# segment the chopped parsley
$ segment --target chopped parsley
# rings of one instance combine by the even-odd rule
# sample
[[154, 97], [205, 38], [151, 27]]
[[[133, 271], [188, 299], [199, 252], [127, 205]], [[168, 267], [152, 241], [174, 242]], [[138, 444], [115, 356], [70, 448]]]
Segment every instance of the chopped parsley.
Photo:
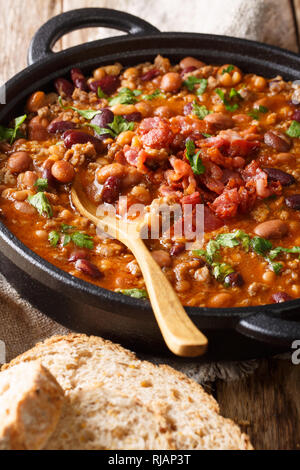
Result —
[[19, 134], [19, 129], [22, 124], [23, 124], [27, 117], [27, 115], [23, 115], [16, 118], [15, 117], [14, 124], [14, 128], [7, 128], [1, 125], [0, 128], [0, 141], [9, 141], [11, 145]]
[[94, 246], [93, 238], [89, 235], [85, 233], [79, 231], [69, 232], [77, 228], [66, 224], [62, 224], [60, 230], [61, 231], [50, 231], [48, 239], [51, 246], [56, 247], [60, 240], [63, 247], [67, 246], [71, 241], [77, 246], [81, 248], [86, 248], [92, 250]]
[[110, 106], [111, 106], [119, 104], [135, 104], [137, 101], [136, 97], [143, 93], [139, 90], [132, 90], [128, 88], [122, 88], [116, 96], [109, 99], [109, 102]]
[[233, 65], [229, 65], [229, 66], [223, 69], [222, 71], [222, 75], [226, 73], [229, 73], [233, 71], [234, 70], [234, 66]]
[[114, 118], [113, 122], [109, 124], [107, 128], [103, 128], [91, 123], [86, 124], [86, 126], [88, 126], [92, 128], [96, 131], [97, 134], [101, 135], [108, 134], [113, 138], [117, 137], [120, 133], [129, 130], [133, 130], [134, 128], [135, 123], [133, 122], [129, 122], [124, 118], [120, 115], [115, 115]]
[[260, 114], [264, 114], [268, 112], [269, 111], [267, 107], [259, 105], [259, 107], [257, 108], [255, 108], [247, 114], [255, 120], [259, 120], [260, 116]]
[[52, 231], [49, 233], [48, 240], [49, 242], [52, 247], [56, 247], [60, 239], [60, 233], [57, 231]]
[[224, 283], [225, 282], [225, 278], [230, 274], [234, 272], [234, 271], [233, 267], [225, 263], [220, 263], [216, 262], [212, 264], [212, 273], [215, 279], [220, 282]]
[[300, 136], [300, 123], [297, 121], [293, 120], [288, 129], [286, 132], [287, 135], [294, 138], [299, 138]]
[[152, 100], [160, 97], [161, 98], [166, 98], [166, 95], [163, 93], [158, 89], [157, 89], [151, 94], [146, 94], [141, 97], [144, 100]]
[[136, 288], [132, 289], [127, 289], [117, 291], [124, 295], [132, 297], [138, 299], [143, 299], [148, 298], [148, 294], [146, 290], [144, 289], [139, 289]]
[[103, 91], [100, 86], [97, 88], [97, 94], [98, 98], [107, 98], [107, 96]]
[[195, 90], [195, 85], [198, 84], [200, 85], [196, 91], [197, 95], [202, 95], [205, 91], [207, 87], [208, 82], [207, 79], [203, 78], [198, 78], [194, 76], [190, 75], [183, 83], [183, 85], [187, 87], [189, 91], [194, 92]]
[[225, 93], [222, 89], [218, 88], [215, 91], [224, 103], [226, 110], [232, 112], [238, 109], [239, 108], [239, 104], [238, 103], [230, 104], [230, 101], [235, 98], [237, 98], [242, 99], [242, 98], [239, 92], [233, 88], [232, 87], [229, 93], [229, 99], [226, 98], [226, 94]]
[[94, 245], [92, 237], [87, 234], [78, 231], [71, 234], [71, 239], [73, 243], [77, 246], [81, 248], [93, 249]]
[[205, 167], [200, 156], [201, 152], [201, 150], [199, 150], [196, 154], [195, 152], [196, 146], [195, 148], [195, 144], [192, 139], [188, 139], [186, 142], [186, 156], [189, 161], [189, 162], [194, 173], [194, 174], [199, 175], [204, 173], [205, 171]]
[[198, 117], [199, 119], [203, 120], [210, 112], [206, 107], [205, 105], [198, 105], [198, 104], [195, 100], [193, 103], [192, 113]]
[[59, 103], [63, 109], [67, 110], [71, 109], [73, 110], [86, 119], [89, 120], [93, 119], [96, 115], [101, 114], [102, 111], [101, 110], [97, 110], [85, 109], [86, 110], [81, 109], [71, 106], [64, 106], [62, 103], [62, 99], [60, 96], [58, 99]]
[[49, 217], [50, 219], [53, 215], [53, 213], [52, 208], [46, 195], [44, 192], [39, 191], [39, 192], [32, 196], [28, 196], [28, 202], [37, 210], [40, 215]]
[[47, 178], [38, 178], [34, 184], [38, 191], [45, 191], [48, 187], [48, 182]]

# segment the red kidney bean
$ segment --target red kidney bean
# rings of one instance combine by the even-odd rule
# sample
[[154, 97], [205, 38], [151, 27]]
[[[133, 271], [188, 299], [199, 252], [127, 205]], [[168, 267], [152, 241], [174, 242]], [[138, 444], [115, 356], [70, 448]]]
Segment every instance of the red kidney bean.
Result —
[[185, 245], [182, 243], [177, 243], [173, 245], [170, 251], [170, 255], [172, 256], [176, 256], [180, 254], [185, 251]]
[[86, 79], [83, 74], [81, 70], [78, 68], [72, 68], [70, 72], [71, 76], [71, 78], [75, 86], [76, 87], [83, 91], [88, 92], [89, 90]]
[[231, 273], [225, 277], [225, 283], [230, 285], [232, 287], [239, 287], [243, 285], [244, 284], [244, 280], [241, 274], [236, 272], [232, 272], [234, 273]]
[[91, 82], [89, 85], [90, 90], [96, 93], [97, 93], [99, 86], [103, 92], [108, 95], [109, 95], [115, 92], [120, 85], [120, 81], [119, 77], [110, 75], [108, 75], [102, 78], [102, 79]]
[[189, 73], [197, 69], [195, 66], [190, 66], [185, 68], [184, 68], [180, 74], [182, 78], [186, 73]]
[[281, 303], [286, 301], [293, 300], [293, 298], [286, 293], [284, 292], [278, 292], [272, 295], [272, 301], [275, 303]]
[[48, 184], [53, 185], [57, 182], [52, 174], [51, 170], [54, 163], [54, 160], [48, 159], [44, 162], [42, 172], [42, 178], [47, 179], [48, 183]]
[[63, 78], [59, 78], [55, 80], [54, 85], [59, 95], [65, 94], [66, 95], [71, 97], [73, 93], [74, 89], [74, 85], [70, 82], [67, 80]]
[[101, 140], [85, 132], [77, 130], [69, 130], [64, 133], [63, 137], [66, 148], [70, 149], [73, 145], [78, 144], [83, 144], [89, 142], [91, 142], [94, 146], [96, 151], [99, 152], [103, 149]]
[[101, 194], [102, 201], [107, 203], [111, 203], [115, 202], [118, 198], [120, 193], [121, 181], [118, 177], [114, 176], [109, 176], [111, 177], [108, 177], [103, 186]]
[[75, 264], [75, 268], [85, 274], [93, 278], [101, 278], [103, 275], [99, 270], [96, 265], [85, 259], [78, 259]]
[[153, 79], [160, 75], [160, 71], [157, 69], [151, 69], [139, 78], [143, 81], [148, 81]]
[[193, 103], [188, 103], [184, 106], [183, 110], [183, 114], [185, 115], [187, 115], [191, 114], [193, 107]]
[[134, 112], [132, 113], [123, 115], [123, 118], [127, 120], [129, 122], [139, 122], [141, 121], [143, 117], [141, 113], [139, 112]]
[[85, 259], [85, 260], [89, 259], [90, 254], [89, 254], [87, 250], [83, 249], [74, 249], [71, 253], [68, 260], [71, 262], [76, 262], [76, 261]]
[[267, 131], [264, 136], [264, 140], [265, 144], [275, 149], [276, 151], [281, 152], [286, 152], [290, 149], [292, 144], [290, 138], [284, 134], [278, 131]]
[[268, 174], [268, 179], [272, 181], [278, 181], [280, 182], [282, 186], [288, 186], [294, 183], [295, 183], [295, 178], [291, 175], [281, 170], [274, 168], [263, 168], [264, 172]]
[[107, 108], [103, 108], [101, 111], [101, 113], [96, 115], [91, 121], [92, 124], [96, 125], [101, 128], [107, 128], [108, 126], [108, 124], [112, 123], [114, 119], [114, 114], [111, 110]]
[[70, 121], [52, 121], [47, 128], [48, 132], [53, 134], [56, 133], [62, 133], [68, 130], [73, 129], [76, 127], [76, 124]]
[[292, 119], [298, 122], [300, 122], [300, 109], [297, 109], [293, 112]]
[[285, 202], [288, 207], [295, 210], [300, 210], [300, 194], [296, 194], [286, 197]]

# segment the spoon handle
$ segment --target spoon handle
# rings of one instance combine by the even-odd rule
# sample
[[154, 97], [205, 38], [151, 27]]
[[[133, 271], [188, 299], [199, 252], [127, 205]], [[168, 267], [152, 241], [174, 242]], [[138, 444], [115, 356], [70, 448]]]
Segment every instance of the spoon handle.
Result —
[[129, 247], [135, 256], [140, 267], [144, 278], [151, 303], [156, 319], [166, 343], [169, 348], [174, 354], [184, 357], [194, 357], [199, 356], [205, 353], [208, 343], [207, 339], [198, 329], [190, 319], [184, 309], [176, 293], [147, 248], [141, 239], [139, 237], [131, 243]]

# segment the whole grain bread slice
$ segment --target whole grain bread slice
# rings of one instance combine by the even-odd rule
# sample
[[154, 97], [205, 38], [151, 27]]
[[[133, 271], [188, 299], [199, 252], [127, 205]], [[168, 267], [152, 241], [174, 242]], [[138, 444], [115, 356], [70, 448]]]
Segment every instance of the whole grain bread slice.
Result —
[[148, 362], [139, 360], [133, 353], [115, 344], [97, 337], [88, 337], [84, 335], [71, 335], [62, 337], [54, 337], [38, 345], [2, 368], [11, 370], [19, 364], [39, 360], [55, 377], [65, 392], [66, 399], [58, 426], [45, 447], [53, 449], [181, 449], [252, 449], [249, 438], [231, 421], [220, 416], [218, 406], [214, 398], [207, 394], [202, 387], [182, 374], [167, 366], [156, 366]]
[[37, 361], [25, 363], [20, 363], [14, 367], [5, 371], [0, 373], [0, 450], [37, 450], [43, 448], [56, 426], [60, 417], [64, 395], [63, 391], [55, 379], [48, 370]]

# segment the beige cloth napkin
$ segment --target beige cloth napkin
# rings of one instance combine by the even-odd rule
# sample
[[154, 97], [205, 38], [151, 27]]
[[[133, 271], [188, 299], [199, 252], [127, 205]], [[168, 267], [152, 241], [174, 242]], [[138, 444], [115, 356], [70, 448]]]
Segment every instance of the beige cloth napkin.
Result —
[[[186, 1], [182, 12], [182, 0], [154, 0], [150, 1], [132, 0], [97, 1], [97, 6], [105, 6], [130, 12], [144, 18], [162, 30], [213, 32], [261, 40], [266, 40], [275, 44], [291, 48], [295, 47], [292, 37], [284, 21], [287, 17], [287, 12], [284, 7], [286, 2], [279, 0], [212, 0], [190, 0]], [[35, 343], [55, 334], [65, 334], [69, 331], [34, 308], [26, 301], [22, 299], [0, 273], [0, 362], [10, 361], [14, 357], [32, 347]], [[237, 378], [252, 371], [257, 365], [256, 361], [252, 361], [240, 363], [221, 363], [191, 362], [188, 366], [180, 364], [175, 358], [168, 362], [174, 367], [184, 372], [200, 382], [211, 381], [218, 377], [225, 380]], [[147, 357], [155, 362], [166, 362], [166, 359]], [[99, 36], [103, 33], [101, 29]]]

